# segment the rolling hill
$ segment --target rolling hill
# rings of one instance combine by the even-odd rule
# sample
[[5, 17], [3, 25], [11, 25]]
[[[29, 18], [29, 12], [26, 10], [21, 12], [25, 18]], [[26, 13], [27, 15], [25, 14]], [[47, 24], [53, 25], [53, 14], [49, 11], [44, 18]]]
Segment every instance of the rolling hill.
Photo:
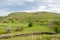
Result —
[[33, 22], [46, 21], [59, 20], [60, 20], [60, 14], [49, 12], [14, 12], [16, 13], [12, 13], [4, 17], [0, 17], [0, 23], [25, 23], [26, 22], [27, 23], [31, 21]]
[[[0, 39], [0, 40], [19, 40], [19, 39], [26, 40], [27, 39], [27, 40], [31, 40], [32, 39], [35, 40], [36, 37], [36, 40], [51, 40], [52, 39], [53, 40], [54, 39], [55, 40], [56, 39], [57, 40], [57, 39], [60, 39], [60, 34], [55, 34], [56, 33], [60, 32], [60, 21], [57, 20], [60, 20], [60, 14], [57, 13], [52, 13], [52, 12], [14, 12], [14, 13], [10, 13], [9, 15], [6, 16], [0, 17], [0, 38], [2, 38], [2, 39]], [[53, 25], [53, 27], [52, 27], [52, 25], [49, 24], [51, 21]], [[54, 35], [53, 34], [52, 35], [50, 34], [49, 35], [47, 33], [54, 33]], [[38, 35], [34, 35], [35, 33], [38, 33]], [[29, 34], [28, 36], [23, 36], [23, 35], [26, 35]], [[34, 33], [32, 35], [30, 33]], [[42, 33], [42, 35], [39, 34]], [[19, 35], [22, 35], [22, 36], [19, 36]], [[55, 29], [52, 28], [54, 27]], [[57, 21], [55, 21], [56, 19]], [[30, 23], [30, 26], [29, 26]], [[58, 28], [57, 27], [58, 26]], [[6, 34], [4, 35], [4, 34]], [[12, 37], [10, 38], [10, 37]], [[5, 39], [5, 38], [7, 38]], [[30, 26], [31, 26], [31, 27]], [[45, 33], [46, 33], [46, 34]]]

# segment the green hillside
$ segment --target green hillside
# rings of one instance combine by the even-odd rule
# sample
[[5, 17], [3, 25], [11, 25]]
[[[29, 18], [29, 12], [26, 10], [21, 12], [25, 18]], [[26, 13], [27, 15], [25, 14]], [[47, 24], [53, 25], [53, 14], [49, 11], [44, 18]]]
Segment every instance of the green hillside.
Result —
[[[14, 13], [10, 13], [10, 14], [6, 16], [0, 17], [0, 38], [3, 38], [1, 39], [0, 40], [20, 40], [18, 39], [25, 40], [23, 39], [27, 40], [31, 40], [31, 39], [36, 40], [51, 40], [49, 39], [53, 40], [54, 39], [55, 40], [60, 39], [60, 35], [59, 37], [60, 34], [57, 33], [60, 33], [60, 14], [49, 12], [16, 12]], [[36, 35], [32, 34], [31, 36], [20, 36], [19, 35], [25, 34], [24, 35], [30, 34], [29, 35], [31, 34], [29, 33], [42, 33], [42, 36], [41, 34], [39, 35], [40, 34]], [[55, 35], [52, 34], [52, 35], [49, 34], [48, 36], [47, 33], [55, 33]], [[6, 38], [7, 36], [7, 39], [4, 39], [4, 36]], [[15, 36], [18, 35], [18, 36], [18, 37]], [[14, 37], [15, 37], [17, 38], [13, 38]], [[30, 39], [28, 38], [30, 37]], [[11, 38], [10, 39], [10, 37], [11, 37]], [[36, 39], [35, 38], [36, 36]]]
[[12, 13], [5, 17], [0, 17], [0, 23], [29, 23], [30, 21], [37, 22], [42, 21], [46, 21], [59, 20], [60, 18], [60, 14], [49, 12], [29, 12], [31, 13], [27, 12], [14, 12], [16, 13]]

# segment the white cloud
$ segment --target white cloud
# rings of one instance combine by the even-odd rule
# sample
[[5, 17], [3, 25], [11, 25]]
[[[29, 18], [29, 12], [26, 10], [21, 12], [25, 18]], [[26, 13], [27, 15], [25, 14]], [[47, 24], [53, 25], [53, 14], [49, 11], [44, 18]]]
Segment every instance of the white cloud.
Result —
[[0, 16], [5, 16], [9, 14], [10, 12], [0, 9]]
[[47, 9], [47, 6], [39, 6], [35, 9], [31, 10], [24, 10], [24, 12], [32, 12], [43, 11], [47, 11], [46, 7]]
[[32, 2], [36, 0], [34, 0], [23, 0], [25, 1]]
[[23, 3], [23, 1], [21, 0], [5, 0], [4, 3], [5, 1], [5, 5], [10, 5], [11, 6], [18, 5], [22, 5]]
[[53, 0], [42, 0], [42, 2], [46, 2], [51, 3], [55, 1]]
[[45, 11], [47, 7], [48, 6], [38, 6], [38, 9], [36, 10], [41, 11]]
[[26, 10], [23, 12], [32, 12], [43, 11], [54, 12], [60, 13], [60, 5], [55, 5], [51, 4], [47, 6], [41, 5], [36, 8], [37, 9], [30, 10]]
[[25, 12], [31, 12], [42, 11], [54, 12], [60, 13], [60, 5], [49, 4], [49, 5], [46, 6], [45, 4], [45, 6], [43, 5], [38, 6], [36, 9], [32, 10], [25, 10]]
[[51, 10], [56, 12], [60, 11], [60, 5], [55, 5], [51, 4], [47, 6], [50, 8], [51, 8]]
[[14, 6], [26, 4], [23, 2], [27, 1], [25, 2], [32, 2], [36, 0], [4, 0], [4, 4], [3, 2], [4, 5]]

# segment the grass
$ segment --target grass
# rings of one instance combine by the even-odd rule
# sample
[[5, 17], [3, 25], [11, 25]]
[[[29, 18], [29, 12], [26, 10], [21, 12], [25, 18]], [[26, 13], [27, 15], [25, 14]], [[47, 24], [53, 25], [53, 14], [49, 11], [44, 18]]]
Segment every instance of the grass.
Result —
[[[43, 25], [43, 26], [39, 24], [47, 24], [51, 21], [56, 20], [60, 20], [60, 15], [55, 13], [47, 12], [37, 12], [31, 13], [33, 12], [29, 13], [21, 12], [15, 12], [17, 13], [13, 13], [5, 17], [0, 17], [0, 35], [4, 32], [4, 28], [11, 26], [12, 28], [12, 30], [14, 30], [14, 28], [18, 27], [16, 26], [21, 26], [25, 28], [21, 31], [13, 31], [13, 32], [8, 34], [8, 35], [12, 36], [18, 34], [23, 34], [35, 32], [54, 32], [54, 30], [49, 27], [51, 26]], [[60, 40], [60, 35], [32, 35], [30, 36], [23, 36], [19, 37], [21, 36], [18, 37], [6, 39], [0, 39], [1, 40], [20, 40], [18, 39], [23, 40]], [[35, 25], [34, 23], [32, 27], [28, 27], [28, 23], [31, 22], [35, 23]], [[4, 33], [3, 35], [5, 35]]]
[[0, 39], [1, 40], [60, 40], [60, 36], [58, 35], [32, 35], [30, 36], [20, 36], [12, 38], [4, 39]]
[[29, 23], [0, 23], [0, 25], [5, 26], [3, 25], [8, 26], [25, 26]]
[[[52, 30], [47, 26], [43, 26], [35, 24], [31, 27], [28, 27], [28, 23], [15, 24], [7, 23], [9, 24], [5, 23], [0, 23], [0, 33], [3, 32], [4, 32], [4, 28], [8, 27], [9, 26], [13, 27], [11, 28], [13, 29], [17, 27], [18, 26], [23, 26], [24, 28], [22, 32], [20, 33], [24, 33], [33, 32], [55, 32]], [[20, 32], [20, 31], [19, 30], [19, 32]]]
[[12, 29], [17, 28], [15, 27], [20, 26], [27, 27], [27, 25], [28, 23], [23, 24], [25, 23], [21, 24], [23, 23], [15, 24], [17, 23], [0, 23], [0, 35], [3, 31], [4, 33], [5, 28], [10, 27], [12, 27]]
[[[10, 33], [8, 33], [9, 36], [13, 36], [19, 34], [27, 34], [35, 32], [55, 32], [52, 30], [47, 26], [43, 26], [36, 24], [35, 23], [32, 27], [28, 27], [28, 23], [23, 24], [25, 23], [17, 24], [12, 24], [8, 23], [10, 24], [5, 23], [1, 23], [0, 25], [1, 25], [5, 25], [0, 27], [2, 28], [0, 29], [1, 30], [0, 32], [2, 31], [3, 32], [3, 30], [2, 30], [1, 29], [6, 28], [4, 27], [8, 25], [11, 25], [14, 29], [15, 27], [20, 25], [24, 27], [25, 28], [21, 31], [18, 31]], [[50, 35], [34, 35], [30, 36], [21, 36], [12, 38], [6, 39], [0, 39], [1, 40], [50, 40], [50, 38], [51, 40]], [[2, 35], [6, 35], [8, 34], [4, 34]], [[1, 37], [1, 33], [0, 35]], [[57, 37], [57, 39], [58, 39], [58, 38]]]

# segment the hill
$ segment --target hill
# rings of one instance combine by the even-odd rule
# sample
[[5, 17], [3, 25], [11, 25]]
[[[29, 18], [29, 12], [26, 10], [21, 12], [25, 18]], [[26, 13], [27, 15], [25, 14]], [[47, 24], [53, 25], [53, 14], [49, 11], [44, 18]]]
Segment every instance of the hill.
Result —
[[[52, 13], [52, 12], [15, 12], [15, 13], [10, 13], [9, 15], [3, 17], [0, 17], [0, 38], [2, 38], [2, 39], [0, 39], [0, 40], [18, 40], [21, 39], [24, 40], [25, 39], [26, 40], [27, 39], [28, 40], [34, 39], [35, 40], [36, 37], [36, 40], [43, 40], [46, 39], [46, 40], [49, 40], [52, 39], [53, 40], [54, 39], [54, 40], [57, 40], [58, 39], [59, 40], [60, 37], [60, 34], [57, 33], [60, 33], [60, 21], [59, 21], [60, 20], [60, 14], [57, 14], [57, 13]], [[23, 36], [23, 35], [27, 35], [27, 36]], [[19, 36], [19, 35], [22, 35], [22, 36]], [[14, 37], [16, 37], [14, 38]], [[41, 33], [41, 34], [40, 33]], [[51, 34], [52, 33], [52, 34]], [[31, 35], [32, 34], [32, 35]], [[37, 35], [36, 35], [37, 34]], [[53, 34], [54, 34], [54, 35]], [[6, 37], [7, 37], [7, 38]], [[6, 38], [6, 39], [5, 38]]]
[[33, 22], [46, 21], [59, 20], [60, 18], [60, 14], [49, 12], [14, 12], [16, 13], [12, 13], [7, 16], [3, 17], [0, 17], [0, 23], [28, 23], [32, 21]]

